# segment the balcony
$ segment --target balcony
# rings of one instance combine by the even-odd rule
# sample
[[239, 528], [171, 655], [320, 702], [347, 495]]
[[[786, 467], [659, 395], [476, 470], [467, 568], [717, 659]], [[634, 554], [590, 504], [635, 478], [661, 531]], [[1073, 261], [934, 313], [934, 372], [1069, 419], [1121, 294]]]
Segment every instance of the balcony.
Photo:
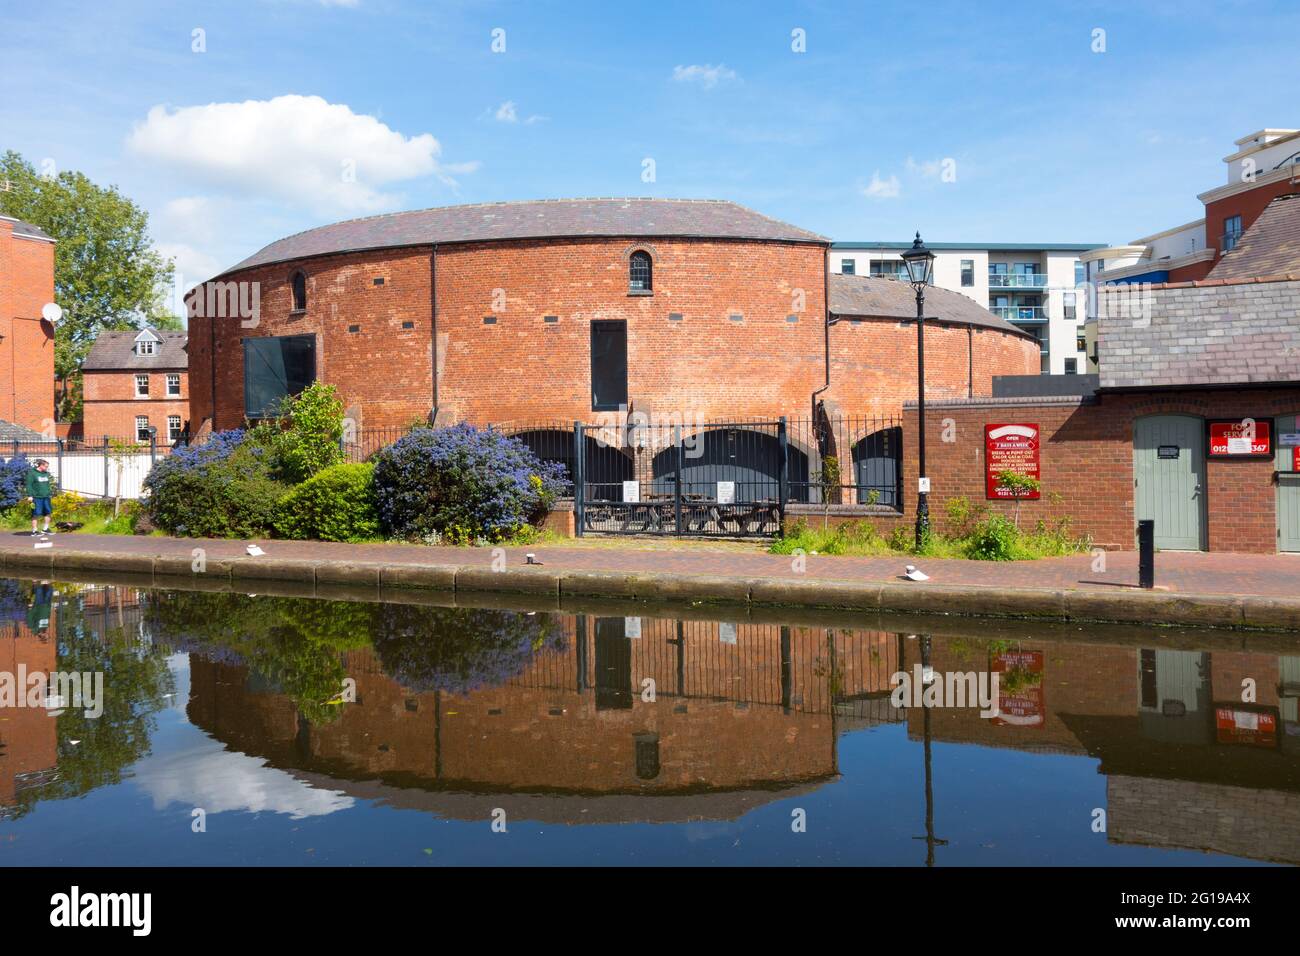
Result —
[[1002, 319], [1012, 322], [1030, 324], [1037, 323], [1045, 323], [1049, 320], [1046, 311], [1042, 306], [1007, 306], [1003, 307], [994, 307], [989, 310]]
[[989, 288], [1007, 288], [1040, 289], [1046, 288], [1048, 283], [1046, 274], [1037, 273], [1029, 274], [1025, 273], [1013, 274], [996, 273], [989, 271]]

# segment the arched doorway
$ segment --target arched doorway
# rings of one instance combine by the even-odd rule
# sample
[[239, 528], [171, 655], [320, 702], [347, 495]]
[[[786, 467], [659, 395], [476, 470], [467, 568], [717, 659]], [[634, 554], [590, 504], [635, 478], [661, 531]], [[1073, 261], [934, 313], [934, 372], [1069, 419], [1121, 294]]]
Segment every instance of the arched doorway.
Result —
[[902, 467], [902, 427], [891, 427], [876, 431], [860, 439], [852, 448], [853, 480], [856, 487], [856, 500], [858, 504], [875, 504], [902, 509], [901, 485]]

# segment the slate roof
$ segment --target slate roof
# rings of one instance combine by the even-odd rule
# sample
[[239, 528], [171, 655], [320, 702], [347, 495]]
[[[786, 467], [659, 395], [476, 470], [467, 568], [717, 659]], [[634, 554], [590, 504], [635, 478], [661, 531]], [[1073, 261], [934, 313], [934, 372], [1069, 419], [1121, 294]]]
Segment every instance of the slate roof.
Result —
[[1210, 279], [1242, 279], [1300, 272], [1300, 193], [1277, 197], [1272, 200], [1256, 220], [1244, 233], [1233, 250], [1225, 254], [1206, 277]]
[[151, 330], [160, 340], [153, 355], [138, 355], [134, 350], [135, 339], [141, 330], [113, 331], [100, 332], [82, 365], [83, 371], [140, 370], [161, 370], [186, 369], [188, 365], [188, 354], [185, 347], [189, 338], [185, 332]]
[[0, 441], [46, 441], [45, 437], [38, 432], [24, 426], [6, 421], [0, 420]]
[[1284, 280], [1223, 282], [1215, 280], [1155, 287], [1144, 293], [1150, 298], [1124, 301], [1123, 295], [1144, 295], [1137, 287], [1103, 286], [1098, 291], [1097, 349], [1101, 390], [1216, 386], [1300, 382], [1300, 274]]
[[[894, 278], [836, 274], [829, 274], [830, 294], [830, 311], [836, 315], [851, 317], [900, 319], [916, 319], [915, 293], [909, 283]], [[938, 321], [1030, 335], [1027, 331], [997, 316], [968, 297], [953, 291], [931, 286], [925, 291], [925, 318]]]
[[56, 241], [39, 227], [33, 224], [7, 216], [0, 216], [2, 218], [13, 223], [13, 233], [15, 236], [45, 240], [53, 242]]
[[306, 257], [363, 250], [442, 243], [572, 237], [672, 238], [676, 237], [746, 239], [830, 244], [827, 238], [761, 214], [729, 201], [640, 198], [595, 198], [483, 203], [386, 214], [326, 225], [277, 240], [223, 273]]

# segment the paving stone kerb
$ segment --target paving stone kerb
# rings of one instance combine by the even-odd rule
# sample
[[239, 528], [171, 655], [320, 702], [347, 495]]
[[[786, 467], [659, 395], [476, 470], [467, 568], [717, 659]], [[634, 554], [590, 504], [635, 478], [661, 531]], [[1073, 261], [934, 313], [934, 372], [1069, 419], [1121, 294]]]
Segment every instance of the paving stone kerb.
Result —
[[[244, 543], [151, 538], [138, 539], [88, 535], [58, 539], [55, 548], [35, 550], [27, 539], [0, 540], [0, 567], [57, 577], [59, 571], [127, 573], [155, 586], [210, 590], [235, 587], [239, 582], [279, 581], [309, 595], [342, 585], [365, 589], [412, 588], [457, 593], [531, 595], [556, 600], [588, 598], [758, 608], [794, 608], [1020, 618], [1048, 621], [1100, 622], [1292, 631], [1300, 638], [1300, 599], [1266, 588], [1238, 587], [1243, 593], [1216, 593], [1212, 590], [1144, 591], [1110, 585], [1070, 584], [1046, 562], [993, 565], [964, 571], [985, 576], [980, 582], [870, 580], [870, 569], [851, 579], [854, 570], [901, 564], [899, 559], [826, 559], [822, 574], [761, 574], [748, 571], [784, 566], [782, 560], [773, 555], [549, 549], [541, 565], [524, 565], [521, 553], [508, 552], [504, 568], [493, 570], [490, 553], [472, 549], [432, 549], [395, 547], [263, 542], [273, 552], [257, 557], [228, 553]], [[943, 575], [971, 562], [935, 562], [933, 567]], [[1283, 562], [1276, 571], [1289, 581], [1300, 567]], [[194, 548], [203, 548], [202, 572], [195, 571]], [[1215, 580], [1230, 582], [1245, 579], [1229, 570]], [[733, 566], [733, 573], [717, 573], [718, 566]]]

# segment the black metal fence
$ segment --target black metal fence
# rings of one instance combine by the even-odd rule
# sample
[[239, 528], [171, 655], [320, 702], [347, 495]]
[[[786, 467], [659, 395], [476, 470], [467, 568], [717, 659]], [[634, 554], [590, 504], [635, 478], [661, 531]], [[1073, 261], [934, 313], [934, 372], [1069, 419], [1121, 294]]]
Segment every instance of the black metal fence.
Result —
[[[894, 417], [829, 417], [814, 419], [656, 420], [632, 414], [594, 423], [545, 420], [499, 423], [488, 426], [520, 440], [541, 459], [562, 464], [565, 476], [563, 496], [573, 500], [578, 532], [712, 536], [769, 536], [779, 532], [789, 505], [903, 507], [901, 419]], [[348, 461], [363, 461], [407, 434], [410, 427], [345, 430], [343, 449]]]

